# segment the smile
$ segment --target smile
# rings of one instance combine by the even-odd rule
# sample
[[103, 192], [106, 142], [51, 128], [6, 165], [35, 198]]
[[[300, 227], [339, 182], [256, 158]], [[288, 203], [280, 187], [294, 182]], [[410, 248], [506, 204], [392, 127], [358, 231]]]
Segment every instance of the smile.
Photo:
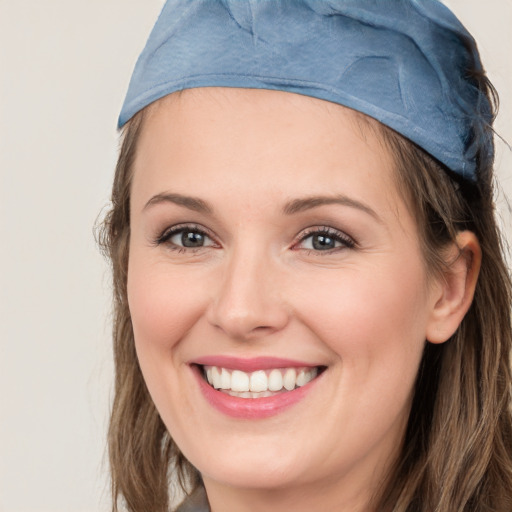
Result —
[[264, 398], [273, 396], [277, 394], [287, 392], [306, 385], [318, 376], [320, 367], [279, 368], [260, 370], [249, 372], [238, 370], [234, 370], [216, 366], [203, 366], [203, 376], [211, 387], [232, 396], [249, 399]]
[[224, 415], [245, 420], [257, 420], [276, 415], [301, 402], [315, 389], [327, 370], [327, 365], [313, 365], [308, 362], [272, 357], [241, 358], [226, 356], [203, 356], [190, 361], [189, 366], [198, 384], [200, 392], [208, 404]]

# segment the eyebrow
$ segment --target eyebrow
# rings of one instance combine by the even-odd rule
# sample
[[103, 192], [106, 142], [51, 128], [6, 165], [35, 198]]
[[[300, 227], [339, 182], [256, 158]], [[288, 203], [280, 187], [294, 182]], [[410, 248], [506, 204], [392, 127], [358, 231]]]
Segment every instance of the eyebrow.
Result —
[[[355, 199], [342, 195], [335, 196], [314, 196], [296, 199], [292, 200], [285, 204], [282, 210], [285, 215], [291, 215], [321, 206], [326, 205], [337, 204], [358, 209], [370, 215], [382, 224], [382, 220], [374, 210], [367, 205]], [[164, 203], [172, 203], [203, 214], [213, 214], [213, 208], [205, 201], [201, 199], [176, 193], [162, 193], [154, 196], [145, 204], [143, 211], [154, 205]]]
[[374, 210], [367, 205], [357, 200], [344, 195], [338, 195], [334, 196], [314, 196], [292, 200], [285, 205], [282, 212], [287, 215], [291, 215], [324, 205], [338, 204], [360, 210], [368, 214], [381, 223], [382, 223], [382, 220]]
[[154, 205], [164, 203], [172, 203], [200, 213], [207, 214], [213, 213], [213, 209], [208, 203], [201, 199], [174, 193], [162, 193], [154, 196], [145, 204], [143, 211]]

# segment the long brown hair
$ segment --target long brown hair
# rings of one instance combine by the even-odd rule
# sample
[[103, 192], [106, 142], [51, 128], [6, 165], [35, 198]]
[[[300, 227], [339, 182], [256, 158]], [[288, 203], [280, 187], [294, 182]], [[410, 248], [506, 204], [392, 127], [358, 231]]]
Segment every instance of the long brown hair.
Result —
[[[458, 231], [469, 230], [476, 234], [481, 246], [482, 262], [472, 305], [454, 335], [446, 343], [438, 345], [427, 343], [420, 367], [402, 455], [376, 510], [408, 512], [449, 511], [479, 512], [512, 510], [512, 454], [511, 375], [512, 325], [511, 320], [512, 286], [504, 257], [505, 249], [495, 218], [493, 163], [487, 158], [489, 147], [481, 145], [477, 158], [478, 173], [476, 183], [462, 180], [439, 164], [422, 150], [388, 128], [378, 124], [377, 128], [384, 142], [395, 157], [397, 186], [417, 220], [422, 251], [429, 270], [437, 274], [444, 268], [443, 247], [454, 242]], [[483, 74], [476, 74], [473, 79], [497, 108], [497, 93]]]
[[[503, 256], [504, 252], [494, 215], [492, 165], [482, 156], [489, 148], [481, 146], [477, 162], [479, 169], [476, 183], [458, 179], [415, 145], [385, 126], [369, 121], [396, 159], [396, 185], [416, 218], [425, 260], [430, 271], [439, 272], [443, 265], [443, 248], [454, 241], [458, 231], [469, 229], [477, 235], [482, 248], [482, 265], [473, 303], [457, 331], [449, 341], [440, 345], [426, 344], [416, 383], [416, 387], [402, 454], [374, 504], [377, 511], [412, 512], [503, 512], [512, 509], [512, 437], [510, 356], [512, 345], [511, 309], [512, 287]], [[148, 393], [136, 356], [126, 288], [130, 229], [130, 193], [134, 158], [145, 115], [142, 110], [125, 127], [112, 192], [112, 205], [99, 230], [99, 243], [111, 261], [113, 274], [114, 310], [113, 334], [115, 371], [115, 390], [108, 437], [112, 487], [113, 511], [117, 512], [121, 499], [129, 512], [167, 512], [176, 500], [171, 484], [176, 483], [189, 492], [200, 484], [200, 474], [182, 455], [167, 431]], [[476, 77], [479, 88], [492, 97], [492, 89], [484, 77]]]
[[126, 509], [131, 512], [169, 512], [169, 502], [170, 474], [174, 472], [178, 483], [185, 491], [196, 487], [199, 480], [198, 473], [183, 457], [170, 437], [150, 397], [140, 370], [135, 350], [133, 333], [127, 297], [127, 277], [130, 231], [130, 196], [133, 166], [138, 138], [142, 127], [145, 111], [136, 115], [123, 131], [121, 146], [112, 189], [111, 206], [97, 232], [99, 245], [111, 263], [113, 284], [113, 350], [115, 371], [114, 392], [108, 435], [108, 444], [113, 504], [113, 511], [118, 512], [119, 498], [123, 498]]

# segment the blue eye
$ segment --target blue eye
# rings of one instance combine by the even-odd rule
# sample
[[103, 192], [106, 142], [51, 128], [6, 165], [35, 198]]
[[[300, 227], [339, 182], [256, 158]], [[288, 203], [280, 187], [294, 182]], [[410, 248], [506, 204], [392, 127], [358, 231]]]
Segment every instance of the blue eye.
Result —
[[324, 228], [320, 229], [317, 229], [312, 232], [311, 231], [302, 237], [300, 241], [300, 248], [312, 251], [320, 251], [325, 252], [343, 248], [352, 248], [355, 246], [355, 242], [350, 238], [340, 232], [332, 230], [332, 228]]
[[157, 244], [167, 244], [172, 249], [177, 249], [181, 250], [190, 249], [198, 249], [204, 247], [215, 246], [214, 241], [202, 230], [196, 227], [190, 226], [175, 226], [162, 234], [157, 240]]
[[335, 248], [341, 246], [341, 243], [331, 236], [325, 234], [317, 233], [318, 234], [311, 235], [306, 238], [303, 243], [304, 247], [305, 248], [324, 251], [325, 250], [330, 250]]
[[193, 248], [202, 247], [207, 245], [208, 237], [202, 233], [196, 231], [184, 230], [177, 233], [170, 237], [169, 241], [175, 245], [184, 247], [189, 248]]

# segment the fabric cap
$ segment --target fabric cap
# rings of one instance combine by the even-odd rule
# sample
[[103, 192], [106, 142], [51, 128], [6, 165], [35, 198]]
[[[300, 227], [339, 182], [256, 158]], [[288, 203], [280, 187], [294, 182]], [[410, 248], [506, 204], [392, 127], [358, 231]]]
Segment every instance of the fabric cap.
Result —
[[475, 179], [476, 155], [480, 147], [487, 148], [483, 158], [492, 159], [491, 108], [487, 99], [477, 88], [470, 74], [483, 72], [474, 39], [451, 12], [437, 0], [167, 0], [134, 70], [118, 124], [120, 128], [136, 113], [152, 102], [175, 91], [189, 88], [213, 86], [272, 89], [294, 92], [341, 104], [373, 117], [413, 141], [450, 169], [466, 178]]

